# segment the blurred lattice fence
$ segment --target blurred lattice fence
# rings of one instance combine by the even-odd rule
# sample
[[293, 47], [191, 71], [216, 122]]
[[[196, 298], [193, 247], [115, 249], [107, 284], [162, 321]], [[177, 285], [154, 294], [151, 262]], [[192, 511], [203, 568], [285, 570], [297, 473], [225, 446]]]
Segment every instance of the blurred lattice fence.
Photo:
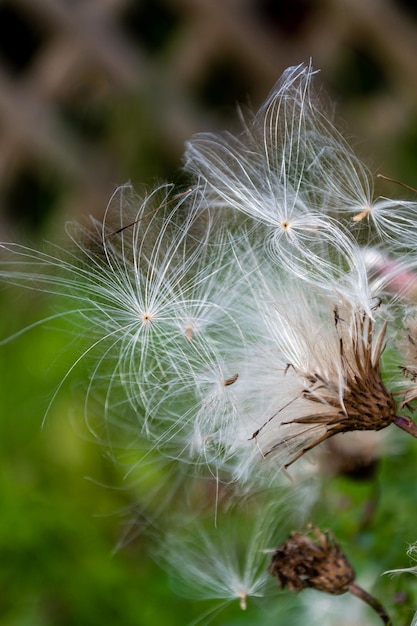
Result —
[[128, 180], [151, 182], [154, 176], [171, 176], [179, 164], [184, 141], [195, 132], [235, 125], [237, 101], [258, 105], [286, 66], [313, 58], [314, 65], [323, 69], [322, 78], [336, 97], [346, 116], [354, 121], [353, 133], [370, 138], [387, 154], [396, 149], [399, 138], [413, 156], [417, 129], [417, 11], [413, 1], [400, 3], [393, 0], [0, 0], [0, 226], [4, 237], [17, 228], [39, 229], [57, 209], [60, 221], [88, 213], [101, 213], [114, 187]]

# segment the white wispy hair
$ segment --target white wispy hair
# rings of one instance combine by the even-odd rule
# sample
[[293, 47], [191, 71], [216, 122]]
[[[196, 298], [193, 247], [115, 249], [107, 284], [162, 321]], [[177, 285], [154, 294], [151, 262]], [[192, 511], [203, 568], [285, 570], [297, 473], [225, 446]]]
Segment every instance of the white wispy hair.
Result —
[[[385, 571], [384, 574], [396, 574], [409, 573], [417, 575], [417, 565], [406, 568], [401, 568], [389, 570]], [[410, 545], [407, 550], [407, 556], [413, 561], [417, 562], [417, 542]]]
[[327, 205], [322, 197], [326, 194], [328, 173], [326, 169], [326, 181], [317, 180], [312, 170], [321, 148], [314, 145], [314, 138], [323, 143], [329, 134], [329, 154], [334, 155], [335, 142], [332, 129], [326, 133], [325, 117], [315, 126], [319, 113], [314, 107], [310, 97], [310, 82], [314, 73], [311, 67], [301, 65], [287, 70], [263, 106], [239, 138], [227, 133], [223, 135], [199, 134], [187, 145], [185, 167], [205, 180], [205, 200], [212, 207], [234, 208], [265, 228], [265, 240], [273, 255], [295, 272], [296, 268], [304, 276], [314, 274], [324, 285], [329, 274], [340, 273], [340, 269], [347, 264], [351, 267], [358, 266], [352, 257], [351, 239], [347, 231], [325, 210]]
[[[20, 245], [3, 244], [2, 249], [12, 253], [13, 271], [6, 263], [1, 273], [7, 280], [33, 288], [65, 296], [64, 309], [55, 315], [71, 316], [77, 330], [86, 332], [91, 343], [84, 354], [96, 352], [97, 361], [91, 377], [90, 390], [103, 379], [106, 383], [104, 406], [111, 407], [114, 391], [122, 385], [125, 396], [136, 416], [138, 429], [159, 444], [169, 439], [173, 419], [179, 430], [189, 425], [191, 418], [186, 417], [192, 406], [198, 404], [203, 382], [196, 388], [196, 378], [211, 370], [219, 380], [223, 352], [221, 339], [233, 333], [234, 341], [239, 343], [239, 329], [234, 322], [230, 304], [233, 299], [234, 283], [228, 276], [233, 270], [224, 260], [225, 245], [220, 246], [221, 232], [214, 250], [207, 238], [210, 227], [201, 234], [191, 202], [179, 220], [175, 218], [188, 194], [173, 196], [171, 186], [162, 186], [140, 202], [129, 185], [118, 189], [102, 224], [93, 220], [93, 231], [76, 226], [68, 229], [75, 248], [67, 252], [55, 247], [51, 252], [39, 252]], [[222, 376], [226, 382], [235, 372], [230, 370]], [[178, 413], [184, 418], [182, 425], [178, 426]]]
[[315, 72], [310, 65], [301, 64], [286, 70], [256, 115], [248, 121], [241, 135], [200, 133], [188, 143], [185, 158], [185, 168], [205, 180], [205, 201], [218, 209], [231, 209], [246, 215], [263, 234], [264, 243], [276, 259], [292, 273], [296, 272], [305, 279], [316, 280], [323, 286], [334, 275], [340, 276], [345, 270], [361, 272], [360, 261], [355, 255], [352, 238], [373, 245], [383, 242], [402, 253], [415, 247], [413, 235], [417, 214], [417, 203], [373, 197], [373, 183], [369, 172], [340, 133], [335, 128], [318, 97], [313, 95], [311, 85]]
[[[71, 368], [69, 374], [85, 356], [94, 358], [87, 391], [85, 414], [88, 426], [95, 437], [100, 440], [104, 431], [108, 440], [123, 432], [131, 445], [136, 439], [167, 456], [189, 464], [207, 466], [218, 479], [228, 482], [242, 476], [258, 452], [248, 440], [250, 433], [243, 418], [252, 399], [248, 398], [244, 380], [248, 360], [247, 322], [253, 307], [248, 297], [241, 266], [236, 268], [233, 237], [224, 227], [212, 224], [196, 210], [194, 190], [174, 196], [171, 186], [162, 186], [141, 201], [127, 184], [117, 191], [102, 222], [92, 220], [92, 229], [71, 225], [68, 229], [73, 246], [68, 252], [54, 246], [50, 252], [40, 252], [17, 244], [2, 244], [3, 251], [12, 252], [12, 270], [6, 263], [1, 271], [6, 280], [65, 297], [61, 310], [52, 316], [69, 316], [77, 334], [87, 335], [87, 347]], [[101, 421], [94, 418], [96, 398], [101, 391], [104, 416]]]
[[241, 609], [245, 610], [249, 599], [278, 593], [277, 585], [267, 570], [270, 549], [277, 543], [278, 537], [284, 536], [295, 517], [291, 507], [293, 490], [275, 488], [251, 495], [247, 498], [239, 498], [233, 505], [227, 504], [218, 510], [215, 523], [196, 517], [180, 518], [177, 524], [172, 521], [170, 531], [158, 549], [156, 555], [157, 559], [168, 572], [175, 591], [182, 596], [201, 599], [215, 599], [225, 601], [222, 605], [237, 600]]
[[[164, 548], [163, 558], [168, 566], [170, 575], [175, 583], [175, 591], [180, 595], [200, 599], [238, 600], [241, 608], [246, 609], [248, 597], [263, 597], [268, 586], [272, 587], [272, 582], [266, 569], [267, 557], [261, 551], [260, 533], [246, 527], [248, 540], [247, 545], [242, 545], [236, 538], [237, 527], [230, 533], [223, 527], [218, 532], [203, 530], [202, 523], [197, 523], [194, 527], [187, 521], [190, 533], [186, 535], [182, 532], [175, 532], [168, 538]], [[244, 525], [244, 519], [238, 523]]]

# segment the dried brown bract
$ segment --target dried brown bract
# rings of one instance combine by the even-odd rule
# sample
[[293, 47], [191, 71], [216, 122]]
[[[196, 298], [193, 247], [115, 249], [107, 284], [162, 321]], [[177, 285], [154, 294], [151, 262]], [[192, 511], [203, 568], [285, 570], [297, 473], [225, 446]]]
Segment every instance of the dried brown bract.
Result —
[[355, 571], [330, 531], [323, 532], [310, 524], [308, 533], [293, 531], [287, 540], [273, 552], [272, 560], [268, 570], [273, 576], [277, 577], [279, 586], [297, 592], [307, 588], [311, 588], [334, 595], [339, 595], [349, 592], [361, 599], [373, 608], [386, 626], [391, 626], [391, 621], [383, 606], [374, 598], [355, 583]]
[[[380, 368], [381, 356], [384, 349], [386, 322], [381, 328], [375, 339], [373, 320], [364, 312], [349, 310], [347, 308], [340, 317], [338, 308], [335, 318], [333, 345], [334, 357], [332, 364], [325, 362], [333, 356], [329, 352], [320, 363], [311, 361], [311, 369], [301, 370], [294, 365], [287, 373], [304, 380], [304, 388], [301, 394], [302, 404], [298, 403], [301, 415], [281, 421], [279, 432], [281, 440], [266, 450], [264, 454], [269, 454], [283, 444], [295, 446], [296, 451], [285, 465], [287, 467], [317, 445], [335, 435], [352, 431], [377, 431], [385, 428], [396, 421], [396, 403], [394, 397], [383, 383]], [[266, 425], [270, 429], [272, 425], [267, 423], [252, 436], [258, 437]]]
[[355, 577], [355, 572], [332, 535], [328, 532], [324, 533], [311, 526], [311, 535], [300, 532], [292, 532], [287, 540], [275, 550], [269, 570], [271, 574], [277, 577], [281, 588], [287, 587], [291, 591], [300, 591], [306, 588], [313, 588], [330, 594], [337, 595], [347, 592]]

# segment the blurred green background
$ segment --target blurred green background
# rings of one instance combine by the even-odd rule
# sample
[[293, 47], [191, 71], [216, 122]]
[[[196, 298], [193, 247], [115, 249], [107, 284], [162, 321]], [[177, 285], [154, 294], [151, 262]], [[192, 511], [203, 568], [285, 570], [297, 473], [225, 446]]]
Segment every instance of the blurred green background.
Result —
[[[100, 218], [115, 187], [130, 179], [138, 187], [164, 180], [182, 181], [180, 170], [183, 144], [194, 132], [238, 127], [237, 103], [258, 107], [285, 67], [311, 59], [321, 73], [318, 80], [334, 105], [336, 119], [375, 173], [381, 172], [416, 187], [417, 141], [417, 13], [414, 2], [386, 0], [234, 0], [81, 0], [73, 4], [64, 0], [0, 0], [0, 240], [42, 245], [44, 238], [65, 246], [64, 224], [70, 219], [86, 223], [90, 214]], [[141, 505], [133, 483], [124, 478], [124, 468], [117, 465], [78, 425], [82, 422], [83, 400], [89, 371], [81, 364], [60, 390], [42, 427], [43, 418], [53, 394], [80, 350], [61, 321], [35, 328], [0, 347], [0, 621], [7, 626], [183, 625], [199, 617], [212, 605], [179, 598], [170, 591], [168, 577], [148, 555], [146, 539], [135, 516]], [[411, 441], [400, 455], [391, 455], [383, 461], [377, 479], [382, 491], [369, 526], [358, 531], [357, 520], [373, 491], [373, 482], [359, 484], [342, 478], [325, 484], [318, 518], [345, 539], [345, 547], [359, 571], [372, 571], [376, 578], [384, 569], [408, 565], [406, 546], [417, 539], [415, 518], [417, 445]], [[53, 303], [47, 296], [5, 287], [0, 293], [0, 337], [6, 337], [50, 314]], [[411, 622], [410, 607], [417, 607], [417, 585], [411, 575], [400, 579], [380, 578], [374, 592], [392, 608], [400, 625]], [[289, 601], [286, 617], [277, 620], [280, 609], [242, 614], [234, 604], [214, 619], [214, 624], [296, 624]], [[335, 527], [331, 510], [341, 511]]]

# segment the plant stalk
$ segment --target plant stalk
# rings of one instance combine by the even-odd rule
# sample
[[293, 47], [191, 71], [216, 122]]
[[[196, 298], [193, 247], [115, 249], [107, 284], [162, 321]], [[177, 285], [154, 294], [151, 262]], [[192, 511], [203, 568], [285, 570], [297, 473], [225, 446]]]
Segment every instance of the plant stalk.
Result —
[[382, 621], [385, 626], [392, 626], [392, 622], [390, 618], [381, 603], [358, 585], [356, 583], [352, 583], [349, 587], [349, 591], [354, 595], [372, 607], [380, 617]]

